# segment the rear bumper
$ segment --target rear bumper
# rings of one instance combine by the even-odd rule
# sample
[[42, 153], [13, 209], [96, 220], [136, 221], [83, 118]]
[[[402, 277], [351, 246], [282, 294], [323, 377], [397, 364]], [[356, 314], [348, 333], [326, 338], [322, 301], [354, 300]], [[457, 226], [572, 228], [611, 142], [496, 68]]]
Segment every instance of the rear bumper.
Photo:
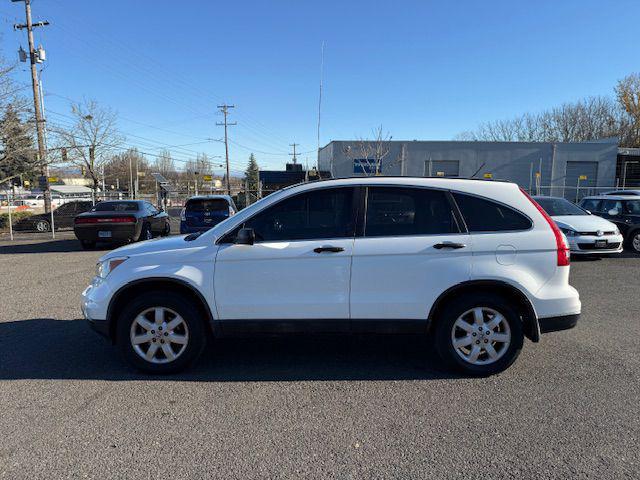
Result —
[[[74, 228], [74, 232], [77, 238], [82, 241], [103, 242], [119, 242], [136, 239], [140, 233], [137, 224], [130, 224], [128, 225], [102, 225], [98, 226], [94, 225], [81, 226], [77, 225]], [[111, 237], [100, 237], [98, 231], [107, 231], [111, 232]]]
[[565, 330], [570, 329], [575, 327], [580, 317], [580, 313], [577, 314], [567, 315], [543, 318], [539, 318], [538, 321], [540, 328], [540, 333], [548, 333], [552, 332]]

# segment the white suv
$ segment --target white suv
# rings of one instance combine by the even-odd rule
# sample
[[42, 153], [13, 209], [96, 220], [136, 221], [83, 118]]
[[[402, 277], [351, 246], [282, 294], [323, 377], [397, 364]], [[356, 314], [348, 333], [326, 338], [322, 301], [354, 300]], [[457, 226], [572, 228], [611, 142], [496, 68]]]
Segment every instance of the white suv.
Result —
[[274, 193], [204, 233], [147, 241], [116, 249], [99, 259], [97, 276], [83, 294], [82, 311], [92, 326], [115, 342], [132, 365], [153, 373], [176, 372], [193, 363], [202, 352], [210, 330], [216, 336], [243, 333], [305, 332], [410, 332], [429, 336], [444, 362], [471, 375], [489, 375], [506, 369], [518, 357], [525, 336], [537, 343], [541, 333], [570, 328], [578, 321], [581, 305], [577, 291], [569, 285], [569, 251], [563, 234], [542, 209], [515, 184], [480, 180], [376, 177], [332, 180], [302, 184]]

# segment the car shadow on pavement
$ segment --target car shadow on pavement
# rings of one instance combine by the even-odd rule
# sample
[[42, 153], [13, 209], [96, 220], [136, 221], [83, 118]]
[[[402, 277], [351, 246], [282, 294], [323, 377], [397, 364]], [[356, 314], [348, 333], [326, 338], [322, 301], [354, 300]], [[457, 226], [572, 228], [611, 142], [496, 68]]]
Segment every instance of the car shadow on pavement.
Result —
[[118, 381], [140, 380], [226, 381], [371, 380], [421, 380], [451, 378], [455, 376], [443, 370], [433, 354], [429, 353], [426, 340], [418, 336], [274, 336], [216, 339], [212, 341], [196, 366], [181, 375], [157, 376], [141, 374], [126, 365], [116, 348], [93, 332], [84, 320], [30, 319], [0, 323], [0, 380], [37, 379], [92, 379]]
[[[62, 239], [60, 240], [55, 240], [26, 243], [22, 243], [7, 245], [0, 245], [0, 254], [19, 254], [42, 253], [62, 253], [69, 252], [84, 251], [81, 246], [78, 240], [74, 239]], [[103, 250], [112, 249], [115, 247], [104, 244], [105, 246], [98, 245], [94, 250]]]

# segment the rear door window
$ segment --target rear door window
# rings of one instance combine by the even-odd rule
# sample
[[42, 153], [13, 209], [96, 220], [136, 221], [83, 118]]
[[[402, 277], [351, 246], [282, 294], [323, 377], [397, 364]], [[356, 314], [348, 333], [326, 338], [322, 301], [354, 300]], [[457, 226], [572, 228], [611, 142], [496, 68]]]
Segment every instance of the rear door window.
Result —
[[530, 230], [532, 225], [531, 220], [521, 213], [511, 208], [488, 199], [460, 193], [453, 193], [454, 198], [461, 212], [467, 226], [469, 232], [484, 232]]
[[459, 233], [459, 229], [452, 211], [450, 203], [445, 192], [419, 188], [387, 187], [370, 187], [368, 191], [365, 224], [365, 236], [369, 237], [388, 236], [402, 236]]
[[622, 201], [618, 200], [608, 199], [602, 201], [602, 212], [611, 215], [618, 215], [622, 213]]
[[640, 200], [630, 200], [625, 202], [625, 209], [624, 213], [632, 215], [640, 215]]

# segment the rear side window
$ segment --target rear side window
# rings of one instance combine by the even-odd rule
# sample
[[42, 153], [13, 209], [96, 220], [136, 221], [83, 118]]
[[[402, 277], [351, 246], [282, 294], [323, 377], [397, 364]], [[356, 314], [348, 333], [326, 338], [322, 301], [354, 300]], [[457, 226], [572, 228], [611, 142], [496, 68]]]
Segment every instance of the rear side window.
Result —
[[532, 226], [531, 221], [527, 217], [511, 208], [493, 201], [475, 196], [458, 193], [453, 193], [454, 198], [459, 207], [466, 224], [469, 232], [483, 232], [506, 231], [528, 230]]
[[434, 190], [415, 188], [381, 187], [368, 188], [367, 208], [365, 223], [365, 236], [373, 237], [378, 236], [399, 236], [458, 233], [459, 229], [452, 211], [450, 202], [444, 192]]
[[186, 210], [192, 212], [228, 212], [229, 206], [228, 202], [223, 199], [195, 199], [187, 201]]

